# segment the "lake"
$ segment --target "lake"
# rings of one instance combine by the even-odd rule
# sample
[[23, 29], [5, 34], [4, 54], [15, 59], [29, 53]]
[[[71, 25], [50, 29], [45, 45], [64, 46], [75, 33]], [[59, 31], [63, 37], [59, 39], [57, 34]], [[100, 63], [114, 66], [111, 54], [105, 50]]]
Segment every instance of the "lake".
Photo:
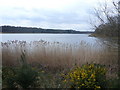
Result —
[[84, 41], [88, 43], [94, 44], [98, 39], [94, 37], [89, 37], [88, 38], [89, 34], [0, 34], [1, 38], [2, 37], [1, 41], [4, 42], [15, 40], [21, 41], [25, 41], [29, 42], [34, 41], [45, 40], [43, 41], [52, 42], [50, 43], [54, 42], [58, 42], [63, 43], [72, 44], [81, 43], [79, 42]]

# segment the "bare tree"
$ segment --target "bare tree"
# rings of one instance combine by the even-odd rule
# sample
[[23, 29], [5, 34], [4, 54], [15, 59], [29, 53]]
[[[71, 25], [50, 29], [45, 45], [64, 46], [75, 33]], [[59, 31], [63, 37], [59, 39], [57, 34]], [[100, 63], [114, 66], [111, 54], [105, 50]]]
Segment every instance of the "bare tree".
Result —
[[[103, 2], [105, 3], [100, 3], [99, 1], [98, 7], [94, 8], [94, 15], [96, 18], [98, 24], [99, 22], [98, 26], [96, 23], [90, 23], [94, 25], [91, 26], [94, 26], [95, 30], [95, 32], [110, 36], [116, 36], [118, 33], [119, 29], [118, 28], [118, 23], [119, 25], [118, 21], [119, 23], [118, 18], [119, 20], [120, 16], [118, 15], [120, 11], [118, 6], [118, 2], [114, 2], [116, 1], [114, 0], [110, 2], [109, 2], [106, 0]], [[120, 2], [119, 3], [120, 5]]]

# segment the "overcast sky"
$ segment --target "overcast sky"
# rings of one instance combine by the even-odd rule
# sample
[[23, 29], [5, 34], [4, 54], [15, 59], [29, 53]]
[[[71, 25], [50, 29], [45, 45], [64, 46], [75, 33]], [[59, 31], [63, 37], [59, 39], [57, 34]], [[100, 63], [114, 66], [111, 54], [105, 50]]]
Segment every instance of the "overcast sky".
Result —
[[95, 5], [96, 5], [98, 0], [0, 0], [0, 26], [3, 25], [21, 26], [36, 27], [46, 28], [61, 29], [72, 29], [80, 31], [81, 30], [90, 30], [91, 28], [89, 22], [89, 16], [93, 15], [92, 14], [92, 10]]

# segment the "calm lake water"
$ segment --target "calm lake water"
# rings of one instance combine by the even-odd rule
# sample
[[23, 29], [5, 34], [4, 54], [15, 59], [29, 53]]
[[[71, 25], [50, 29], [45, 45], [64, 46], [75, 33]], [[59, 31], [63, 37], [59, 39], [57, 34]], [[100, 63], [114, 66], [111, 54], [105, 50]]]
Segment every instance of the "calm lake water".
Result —
[[99, 45], [107, 44], [109, 43], [109, 45], [112, 44], [110, 45], [116, 46], [116, 45], [115, 43], [108, 42], [109, 41], [98, 38], [94, 37], [89, 37], [89, 34], [0, 34], [1, 42], [14, 41], [12, 40], [25, 41], [29, 42], [43, 40], [51, 43], [56, 42], [67, 44], [78, 44], [82, 41], [83, 41], [90, 44]]
[[89, 37], [88, 38], [89, 34], [0, 34], [0, 35], [2, 38], [2, 42], [7, 42], [9, 39], [9, 41], [13, 40], [24, 41], [30, 42], [33, 41], [37, 41], [42, 40], [50, 42], [57, 42], [64, 43], [73, 44], [78, 43], [82, 41], [84, 41], [90, 43], [95, 43], [97, 38], [93, 37]]

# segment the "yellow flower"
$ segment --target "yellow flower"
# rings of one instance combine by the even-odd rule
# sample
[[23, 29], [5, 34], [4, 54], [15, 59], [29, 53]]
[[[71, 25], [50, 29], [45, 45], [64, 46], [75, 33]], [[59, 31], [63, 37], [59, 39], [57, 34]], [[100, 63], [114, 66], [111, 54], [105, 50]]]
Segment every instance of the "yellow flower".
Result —
[[90, 79], [87, 80], [90, 81]]
[[81, 85], [84, 86], [84, 84]]
[[[99, 73], [99, 75], [102, 75], [106, 73], [104, 68], [98, 67], [93, 64], [88, 65], [90, 64], [88, 64], [81, 67], [79, 67], [77, 68], [72, 70], [72, 71], [68, 73], [69, 74], [64, 76], [68, 76], [65, 78], [67, 79], [63, 81], [69, 84], [69, 81], [71, 86], [72, 84], [74, 88], [74, 85], [76, 85], [78, 89], [79, 88], [83, 87], [92, 88], [98, 89], [96, 88], [100, 88], [102, 87], [95, 85], [98, 83], [94, 82], [98, 79], [96, 78]], [[97, 72], [98, 74], [96, 74]], [[94, 85], [96, 86], [93, 86]]]
[[94, 78], [96, 76], [93, 74], [91, 74], [91, 78]]
[[100, 86], [96, 86], [96, 88], [102, 88]]

